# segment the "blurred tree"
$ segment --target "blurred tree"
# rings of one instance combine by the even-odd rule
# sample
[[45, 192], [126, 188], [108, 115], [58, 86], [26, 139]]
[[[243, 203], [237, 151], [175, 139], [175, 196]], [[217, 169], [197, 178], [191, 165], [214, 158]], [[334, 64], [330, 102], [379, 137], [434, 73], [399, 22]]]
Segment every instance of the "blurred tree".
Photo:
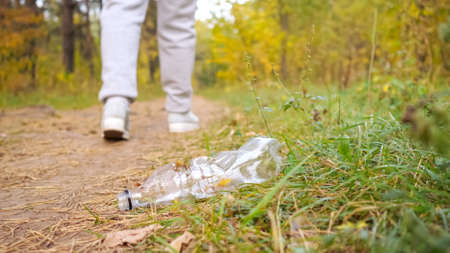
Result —
[[[298, 89], [304, 84], [311, 83], [317, 84], [321, 83], [341, 85], [346, 87], [356, 82], [366, 82], [373, 52], [372, 78], [375, 87], [387, 85], [393, 75], [399, 79], [408, 79], [418, 83], [428, 83], [439, 78], [448, 78], [450, 71], [450, 44], [449, 40], [450, 12], [448, 0], [395, 0], [391, 1], [377, 0], [360, 1], [346, 0], [246, 0], [232, 3], [231, 17], [215, 17], [206, 22], [197, 21], [198, 35], [195, 76], [203, 86], [218, 82], [239, 83], [247, 79], [245, 56], [250, 56], [253, 74], [260, 83], [272, 81], [273, 73], [279, 73], [282, 80]], [[100, 35], [99, 15], [102, 0], [0, 0], [0, 90], [18, 92], [37, 87], [67, 89], [73, 91], [96, 86], [85, 84], [91, 81], [98, 84], [100, 59], [99, 49]], [[158, 78], [158, 59], [156, 22], [156, 1], [150, 1], [146, 21], [143, 27], [139, 64], [139, 69], [144, 70], [139, 82], [151, 82]], [[377, 24], [373, 30], [375, 10], [378, 14]], [[372, 44], [372, 34], [374, 30], [376, 39], [376, 48]], [[74, 71], [77, 75], [65, 75]]]
[[62, 0], [62, 21], [61, 30], [62, 36], [63, 58], [63, 65], [64, 63], [66, 73], [72, 73], [74, 70], [74, 64], [75, 42], [74, 16], [74, 11], [77, 4], [74, 0]]
[[5, 8], [11, 8], [12, 4], [10, 0], [0, 0], [0, 7]]
[[287, 46], [288, 36], [290, 32], [289, 19], [289, 15], [290, 15], [288, 7], [285, 2], [287, 0], [278, 0], [277, 5], [279, 20], [279, 25], [281, 29], [282, 33], [282, 36], [280, 48], [281, 49], [280, 56], [280, 66], [281, 78], [284, 80], [288, 80], [287, 57]]
[[84, 11], [81, 10], [81, 8], [77, 8], [77, 10], [84, 19], [80, 26], [80, 30], [78, 38], [80, 39], [80, 44], [81, 54], [88, 64], [89, 68], [90, 77], [94, 77], [95, 73], [94, 60], [94, 55], [96, 48], [91, 30], [91, 23], [90, 19], [91, 11], [91, 4], [95, 1], [89, 0], [84, 0]]
[[158, 51], [157, 40], [157, 14], [156, 16], [157, 10], [157, 2], [153, 0], [150, 0], [148, 5], [145, 23], [144, 22], [143, 29], [142, 40], [144, 45], [145, 51], [146, 56], [147, 55], [147, 59], [149, 74], [149, 80], [154, 83], [155, 79], [155, 75], [158, 69], [159, 65]]
[[[28, 57], [30, 61], [30, 63], [28, 67], [29, 72], [31, 76], [31, 80], [30, 85], [33, 89], [36, 88], [36, 70], [37, 58], [36, 54], [37, 38], [35, 37], [30, 39], [26, 52], [26, 57]], [[36, 4], [36, 0], [26, 0], [25, 5], [28, 9], [32, 11], [32, 15], [36, 17], [36, 16], [40, 16], [39, 10]], [[35, 24], [31, 26], [35, 26], [38, 24]]]
[[[445, 64], [445, 49], [438, 35], [438, 26], [450, 15], [448, 1], [429, 0], [395, 1], [372, 0], [368, 1], [336, 0], [280, 0], [274, 1], [250, 0], [243, 3], [233, 3], [232, 18], [215, 20], [212, 36], [211, 61], [203, 61], [202, 64], [218, 64], [223, 67], [217, 73], [217, 79], [234, 80], [246, 79], [243, 60], [246, 53], [250, 56], [255, 76], [260, 80], [269, 80], [271, 69], [279, 73], [282, 79], [290, 83], [338, 83], [345, 87], [355, 82], [366, 81], [372, 53], [374, 60], [372, 70], [375, 84], [385, 82], [386, 76], [395, 75], [401, 78], [416, 79], [430, 78], [439, 74], [441, 64]], [[378, 21], [374, 28], [374, 14], [377, 10]], [[373, 35], [375, 31], [376, 44], [373, 48]]]
[[[38, 52], [38, 40], [46, 34], [43, 25], [44, 20], [40, 9], [36, 5], [35, 0], [27, 0], [23, 2], [18, 1], [14, 2], [6, 0], [0, 1], [0, 38], [1, 36], [0, 45], [0, 83], [2, 83], [1, 90], [10, 90], [15, 92], [29, 88], [36, 88], [36, 72]], [[14, 86], [9, 83], [16, 77]]]
[[439, 25], [439, 35], [441, 43], [441, 49], [440, 51], [444, 67], [448, 70], [450, 71], [450, 17], [449, 15], [447, 22]]

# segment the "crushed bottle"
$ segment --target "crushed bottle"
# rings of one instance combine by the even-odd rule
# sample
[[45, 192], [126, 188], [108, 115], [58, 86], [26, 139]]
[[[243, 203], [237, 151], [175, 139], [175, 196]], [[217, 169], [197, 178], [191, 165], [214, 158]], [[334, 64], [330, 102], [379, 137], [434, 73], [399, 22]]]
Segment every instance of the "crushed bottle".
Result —
[[156, 205], [169, 203], [177, 199], [195, 198], [199, 199], [211, 197], [222, 191], [230, 191], [239, 187], [244, 184], [257, 183], [261, 183], [279, 174], [282, 157], [278, 154], [278, 150], [281, 145], [277, 139], [265, 137], [254, 137], [247, 142], [237, 150], [231, 151], [223, 151], [214, 156], [210, 157], [203, 156], [192, 159], [188, 166], [177, 163], [170, 163], [155, 170], [152, 174], [141, 186], [134, 190], [126, 190], [118, 194], [118, 201], [120, 210], [124, 211], [142, 207], [148, 207], [153, 204]]

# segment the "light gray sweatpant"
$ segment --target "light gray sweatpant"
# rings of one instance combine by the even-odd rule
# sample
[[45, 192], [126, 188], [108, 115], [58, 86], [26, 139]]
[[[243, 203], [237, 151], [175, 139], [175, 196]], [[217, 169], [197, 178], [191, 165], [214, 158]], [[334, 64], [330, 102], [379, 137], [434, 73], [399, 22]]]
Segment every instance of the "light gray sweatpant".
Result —
[[[98, 98], [102, 101], [112, 96], [124, 96], [134, 101], [137, 96], [137, 83], [136, 72], [141, 26], [144, 21], [149, 0], [103, 0], [103, 7], [101, 15], [101, 43], [102, 65], [102, 78], [103, 84]], [[195, 22], [196, 0], [157, 0], [157, 24], [159, 53], [161, 77], [161, 82], [166, 95], [166, 111], [183, 113], [191, 110], [191, 99], [192, 95], [191, 78], [194, 63], [196, 36], [194, 26]]]

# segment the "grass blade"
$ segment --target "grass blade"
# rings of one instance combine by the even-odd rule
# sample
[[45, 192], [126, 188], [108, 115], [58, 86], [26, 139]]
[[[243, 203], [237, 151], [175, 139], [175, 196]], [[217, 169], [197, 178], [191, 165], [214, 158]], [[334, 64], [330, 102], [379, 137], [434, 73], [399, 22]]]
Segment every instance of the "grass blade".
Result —
[[293, 168], [281, 179], [278, 182], [263, 198], [250, 212], [248, 215], [243, 218], [243, 224], [246, 225], [254, 218], [260, 215], [265, 211], [263, 210], [268, 203], [273, 200], [273, 198], [275, 195], [286, 182], [292, 176], [310, 159], [313, 154], [311, 154], [308, 156]]

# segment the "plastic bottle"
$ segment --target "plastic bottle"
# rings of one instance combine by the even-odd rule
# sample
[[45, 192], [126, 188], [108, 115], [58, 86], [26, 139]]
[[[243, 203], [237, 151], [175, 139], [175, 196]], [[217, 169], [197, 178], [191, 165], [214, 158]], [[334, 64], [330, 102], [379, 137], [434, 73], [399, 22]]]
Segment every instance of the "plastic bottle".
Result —
[[277, 152], [281, 144], [276, 139], [265, 137], [254, 137], [247, 142], [237, 150], [233, 151], [223, 151], [212, 157], [208, 157], [204, 156], [192, 159], [188, 166], [172, 163], [163, 166], [154, 171], [150, 177], [139, 188], [132, 190], [126, 190], [118, 194], [119, 210], [130, 210], [141, 207], [147, 207], [152, 204], [161, 204], [170, 202], [176, 199], [193, 198], [206, 198], [214, 195], [221, 191], [230, 191], [244, 184], [253, 183], [261, 183], [275, 176], [279, 173], [281, 162], [281, 158]]

